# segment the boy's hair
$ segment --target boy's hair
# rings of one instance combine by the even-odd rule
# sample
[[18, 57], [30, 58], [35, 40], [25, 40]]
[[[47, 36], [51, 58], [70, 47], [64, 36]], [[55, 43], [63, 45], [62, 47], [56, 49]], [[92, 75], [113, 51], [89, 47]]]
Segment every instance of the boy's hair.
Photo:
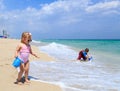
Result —
[[32, 41], [31, 34], [32, 33], [27, 32], [23, 32], [21, 36], [21, 41], [23, 44], [23, 39], [26, 38], [28, 38], [28, 41]]
[[86, 47], [85, 52], [89, 52], [89, 48], [87, 48]]

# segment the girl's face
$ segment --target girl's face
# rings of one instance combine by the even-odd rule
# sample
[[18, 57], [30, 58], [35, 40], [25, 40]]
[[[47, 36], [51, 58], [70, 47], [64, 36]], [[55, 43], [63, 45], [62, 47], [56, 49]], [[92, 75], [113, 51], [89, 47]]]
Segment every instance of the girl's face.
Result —
[[26, 36], [23, 38], [23, 42], [26, 44], [30, 44], [28, 43], [31, 42], [31, 37], [30, 36]]
[[23, 40], [24, 43], [26, 44], [30, 43], [28, 41], [28, 37], [24, 37]]
[[31, 36], [31, 34], [27, 32], [23, 32], [25, 33], [22, 33], [21, 42], [23, 43], [28, 44], [30, 44], [28, 43], [32, 41]]

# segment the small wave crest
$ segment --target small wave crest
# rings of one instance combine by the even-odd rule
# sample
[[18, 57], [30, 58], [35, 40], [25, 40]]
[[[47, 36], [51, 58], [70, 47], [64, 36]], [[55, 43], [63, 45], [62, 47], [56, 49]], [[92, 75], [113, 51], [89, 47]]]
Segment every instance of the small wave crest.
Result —
[[54, 58], [67, 60], [69, 59], [72, 60], [76, 59], [77, 55], [78, 55], [77, 52], [68, 46], [62, 44], [58, 44], [58, 43], [53, 42], [45, 46], [41, 46], [39, 47], [41, 51], [42, 51], [50, 55], [56, 57]]

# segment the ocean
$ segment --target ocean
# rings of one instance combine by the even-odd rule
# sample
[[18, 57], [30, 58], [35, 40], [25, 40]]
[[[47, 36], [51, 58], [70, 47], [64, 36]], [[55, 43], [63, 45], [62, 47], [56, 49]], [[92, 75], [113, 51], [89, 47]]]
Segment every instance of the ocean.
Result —
[[[39, 49], [41, 51], [55, 58], [55, 60], [51, 61], [47, 61], [47, 62], [43, 60], [39, 61], [35, 61], [30, 62], [30, 74], [29, 74], [32, 80], [42, 81], [48, 83], [59, 85], [63, 90], [64, 91], [120, 91], [120, 65], [119, 67], [120, 61], [120, 40], [111, 40], [113, 39], [108, 40], [100, 39], [102, 40], [93, 39], [95, 40], [85, 39], [87, 40], [75, 39], [55, 39], [53, 40], [45, 40], [33, 41], [32, 44], [36, 45]], [[84, 62], [77, 61], [78, 54], [81, 49], [86, 49], [84, 48], [89, 48], [89, 55], [93, 57], [94, 58], [90, 61]]]

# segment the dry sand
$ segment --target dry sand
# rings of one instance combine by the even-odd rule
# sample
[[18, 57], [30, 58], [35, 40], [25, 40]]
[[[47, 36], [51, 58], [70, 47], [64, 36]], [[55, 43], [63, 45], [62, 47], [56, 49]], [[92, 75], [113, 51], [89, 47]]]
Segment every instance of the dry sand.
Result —
[[[15, 80], [16, 82], [17, 74], [18, 74], [17, 69], [15, 69], [12, 65], [12, 63], [14, 59], [14, 55], [17, 44], [21, 41], [20, 40], [14, 39], [0, 39], [0, 90], [3, 91], [10, 91], [8, 90], [13, 91], [62, 91], [62, 90], [59, 86], [51, 84], [40, 82], [35, 81], [31, 81], [31, 83], [27, 84], [17, 85], [19, 84], [14, 84]], [[40, 59], [38, 59], [32, 56], [30, 56], [30, 61], [37, 60], [52, 61], [53, 59], [53, 58], [44, 53], [40, 52], [37, 47], [32, 45], [32, 49], [34, 53], [36, 53], [39, 57], [40, 55]]]

